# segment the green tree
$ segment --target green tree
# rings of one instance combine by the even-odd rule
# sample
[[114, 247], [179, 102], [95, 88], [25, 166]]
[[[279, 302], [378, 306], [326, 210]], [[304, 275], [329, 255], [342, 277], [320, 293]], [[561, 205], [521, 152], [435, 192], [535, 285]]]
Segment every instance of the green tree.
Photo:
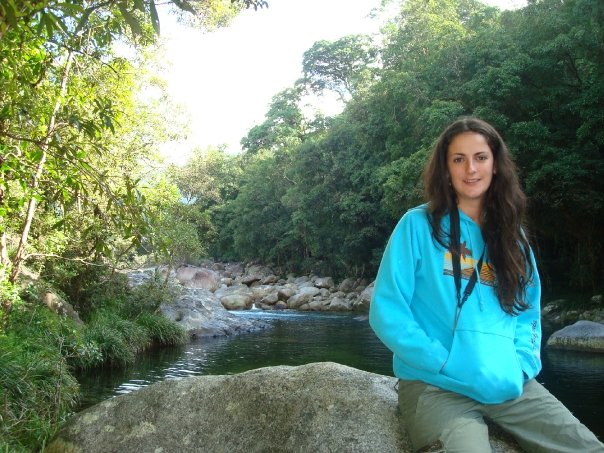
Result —
[[242, 148], [249, 153], [255, 153], [262, 149], [269, 150], [274, 150], [293, 147], [301, 143], [307, 134], [307, 122], [300, 106], [302, 91], [301, 87], [287, 88], [273, 97], [269, 109], [265, 115], [265, 121], [261, 124], [253, 127], [241, 141]]
[[333, 42], [322, 40], [315, 43], [311, 48], [304, 52], [302, 65], [304, 76], [303, 81], [314, 93], [321, 94], [326, 90], [334, 91], [343, 102], [347, 100], [359, 90], [374, 80], [377, 69], [377, 62], [378, 52], [370, 37], [366, 35], [349, 35]]
[[[148, 227], [144, 213], [144, 203], [137, 189], [137, 181], [125, 171], [121, 173], [122, 183], [114, 185], [102, 163], [110, 153], [108, 145], [121, 118], [120, 92], [115, 80], [125, 74], [127, 63], [111, 55], [111, 45], [117, 37], [133, 36], [139, 43], [152, 42], [152, 29], [159, 33], [159, 19], [154, 1], [129, 3], [116, 1], [94, 3], [84, 6], [76, 2], [17, 2], [11, 0], [2, 3], [0, 10], [0, 60], [2, 64], [0, 83], [0, 147], [1, 151], [0, 216], [4, 219], [0, 228], [0, 257], [3, 268], [11, 266], [10, 279], [14, 281], [19, 274], [23, 261], [33, 254], [27, 249], [31, 228], [41, 201], [65, 214], [66, 207], [77, 205], [78, 210], [87, 205], [101, 224], [111, 223], [135, 244], [140, 242]], [[195, 14], [204, 14], [204, 24], [208, 26], [213, 21], [223, 25], [225, 17], [244, 6], [264, 6], [265, 2], [196, 2], [195, 6], [187, 1], [180, 0], [173, 5], [179, 10]], [[95, 235], [93, 248], [101, 255], [112, 252], [102, 233]], [[18, 237], [13, 253], [9, 254], [8, 237]], [[113, 82], [107, 84], [109, 71], [115, 72]], [[84, 231], [92, 233], [92, 226]]]

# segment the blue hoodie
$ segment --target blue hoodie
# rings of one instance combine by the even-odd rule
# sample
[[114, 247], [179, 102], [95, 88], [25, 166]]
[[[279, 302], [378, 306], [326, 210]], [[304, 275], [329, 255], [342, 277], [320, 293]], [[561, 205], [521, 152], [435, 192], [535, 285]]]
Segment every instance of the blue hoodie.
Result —
[[[443, 389], [462, 394], [483, 403], [494, 404], [520, 397], [524, 382], [535, 377], [542, 367], [539, 354], [541, 338], [540, 313], [540, 283], [534, 259], [531, 251], [532, 279], [527, 289], [527, 302], [531, 307], [515, 316], [505, 313], [500, 306], [494, 287], [496, 283], [494, 270], [488, 261], [488, 254], [479, 226], [460, 210], [460, 241], [462, 252], [462, 293], [483, 251], [485, 255], [479, 280], [461, 310], [457, 313], [456, 292], [452, 270], [451, 253], [433, 240], [426, 204], [407, 211], [393, 231], [383, 256], [376, 280], [369, 316], [370, 325], [383, 343], [394, 353], [393, 366], [395, 376], [404, 380], [420, 380]], [[448, 215], [442, 218], [442, 230], [448, 235], [450, 223]]]

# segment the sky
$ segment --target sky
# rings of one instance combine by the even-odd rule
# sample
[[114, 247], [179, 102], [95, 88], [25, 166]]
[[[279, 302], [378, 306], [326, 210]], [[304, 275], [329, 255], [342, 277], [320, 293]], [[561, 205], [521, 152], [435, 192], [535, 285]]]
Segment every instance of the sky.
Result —
[[[160, 74], [167, 82], [167, 88], [171, 98], [188, 112], [190, 130], [186, 140], [164, 144], [162, 152], [169, 162], [183, 164], [194, 147], [226, 145], [229, 153], [241, 152], [240, 141], [254, 125], [262, 123], [272, 97], [283, 89], [291, 87], [302, 74], [302, 54], [318, 40], [334, 41], [346, 35], [362, 33], [377, 33], [384, 19], [369, 17], [370, 12], [380, 6], [381, 0], [268, 0], [269, 8], [247, 10], [238, 15], [228, 27], [205, 33], [177, 24], [169, 15], [161, 18], [161, 44], [163, 48], [165, 70]], [[333, 99], [316, 100], [316, 106], [328, 114], [337, 113], [339, 107]], [[522, 6], [525, 0], [485, 0], [490, 4], [505, 8]]]

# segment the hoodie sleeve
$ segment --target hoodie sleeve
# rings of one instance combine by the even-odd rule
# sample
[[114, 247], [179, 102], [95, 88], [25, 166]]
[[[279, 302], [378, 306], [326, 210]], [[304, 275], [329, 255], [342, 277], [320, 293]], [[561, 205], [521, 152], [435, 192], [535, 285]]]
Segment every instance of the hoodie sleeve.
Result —
[[532, 279], [527, 288], [526, 295], [529, 308], [520, 313], [518, 316], [515, 333], [515, 345], [521, 367], [526, 376], [526, 380], [532, 379], [538, 374], [541, 369], [540, 349], [541, 339], [540, 304], [541, 290], [540, 279], [538, 273], [534, 256], [531, 250], [531, 265], [533, 270]]
[[415, 229], [427, 227], [423, 221], [420, 225], [412, 220], [425, 213], [408, 212], [401, 220], [391, 235], [383, 256], [377, 276], [369, 314], [369, 322], [379, 339], [400, 359], [412, 367], [434, 373], [439, 373], [449, 353], [439, 341], [428, 336], [415, 319], [410, 307], [412, 302], [415, 286], [415, 275], [421, 265], [418, 236]]

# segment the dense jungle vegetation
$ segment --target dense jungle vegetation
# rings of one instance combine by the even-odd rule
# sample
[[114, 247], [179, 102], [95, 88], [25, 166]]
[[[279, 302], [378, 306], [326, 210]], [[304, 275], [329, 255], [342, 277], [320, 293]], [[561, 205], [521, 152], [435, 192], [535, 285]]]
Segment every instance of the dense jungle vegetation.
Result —
[[[535, 249], [546, 294], [593, 294], [603, 289], [604, 147], [604, 4], [599, 0], [531, 0], [524, 9], [503, 12], [474, 0], [401, 0], [397, 17], [384, 25], [380, 36], [347, 36], [333, 42], [319, 41], [304, 53], [301, 78], [287, 89], [275, 94], [263, 121], [242, 138], [243, 154], [233, 154], [223, 147], [196, 150], [184, 167], [166, 169], [159, 164], [158, 146], [185, 131], [177, 109], [164, 94], [162, 81], [154, 74], [153, 45], [161, 25], [154, 0], [112, 0], [101, 2], [4, 0], [0, 6], [0, 451], [39, 451], [77, 400], [77, 383], [70, 372], [75, 368], [131, 362], [139, 350], [153, 343], [175, 344], [186, 340], [184, 333], [155, 313], [160, 303], [174, 296], [161, 278], [140, 289], [130, 289], [117, 269], [151, 261], [172, 266], [204, 259], [258, 261], [289, 271], [372, 278], [391, 229], [405, 210], [422, 202], [419, 175], [431, 146], [443, 127], [460, 115], [476, 115], [496, 125], [514, 154], [531, 207], [527, 223]], [[206, 30], [225, 25], [242, 9], [266, 7], [265, 1], [171, 1], [175, 13]], [[335, 93], [346, 105], [342, 113], [330, 118], [305, 108], [307, 94]], [[51, 312], [40, 302], [49, 291], [61, 295], [80, 314], [82, 324]], [[116, 40], [139, 48], [136, 58], [123, 58], [114, 50]]]
[[[427, 155], [437, 136], [448, 123], [462, 115], [476, 115], [495, 125], [514, 154], [531, 207], [527, 222], [536, 250], [546, 291], [594, 292], [603, 288], [604, 127], [604, 3], [593, 0], [535, 0], [522, 10], [502, 12], [474, 1], [457, 0], [445, 1], [408, 0], [402, 3], [399, 18], [386, 26], [377, 41], [361, 36], [348, 36], [334, 42], [318, 42], [303, 55], [304, 74], [294, 86], [275, 95], [263, 123], [251, 129], [242, 142], [245, 154], [233, 157], [217, 150], [200, 150], [175, 180], [205, 222], [198, 225], [199, 237], [211, 256], [220, 259], [259, 260], [303, 271], [311, 269], [321, 274], [373, 276], [389, 233], [405, 210], [422, 202], [418, 178]], [[304, 93], [334, 91], [347, 103], [343, 113], [332, 119], [308, 114], [303, 107]]]

